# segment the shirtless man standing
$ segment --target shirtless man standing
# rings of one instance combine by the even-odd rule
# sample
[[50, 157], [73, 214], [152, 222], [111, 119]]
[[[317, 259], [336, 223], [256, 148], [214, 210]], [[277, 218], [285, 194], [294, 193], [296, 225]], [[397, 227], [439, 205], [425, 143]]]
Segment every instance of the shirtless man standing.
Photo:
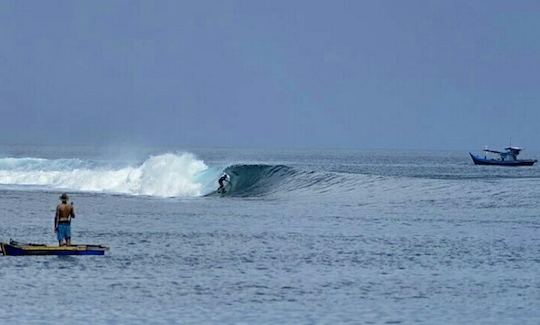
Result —
[[63, 193], [60, 197], [61, 203], [57, 205], [54, 223], [54, 227], [59, 243], [59, 247], [64, 245], [63, 241], [65, 240], [65, 245], [71, 245], [71, 231], [70, 227], [71, 219], [75, 217], [75, 213], [73, 205], [69, 205], [67, 202], [69, 198], [67, 193]]

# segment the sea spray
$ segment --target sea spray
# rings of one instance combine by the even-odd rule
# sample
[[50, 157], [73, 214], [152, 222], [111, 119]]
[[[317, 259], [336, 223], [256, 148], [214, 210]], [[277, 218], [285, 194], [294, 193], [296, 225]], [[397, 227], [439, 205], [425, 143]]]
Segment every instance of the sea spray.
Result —
[[191, 154], [183, 154], [179, 156], [172, 154], [166, 154], [160, 156], [150, 157], [138, 170], [140, 176], [134, 179], [140, 181], [139, 187], [139, 194], [158, 196], [198, 196], [202, 194], [202, 184], [197, 182], [197, 175], [208, 168], [202, 161], [198, 160]]

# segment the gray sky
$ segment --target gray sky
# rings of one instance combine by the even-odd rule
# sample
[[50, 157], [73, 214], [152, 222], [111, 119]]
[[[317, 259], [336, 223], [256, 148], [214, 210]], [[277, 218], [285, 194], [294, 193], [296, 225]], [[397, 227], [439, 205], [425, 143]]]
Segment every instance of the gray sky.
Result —
[[540, 150], [540, 37], [540, 1], [300, 1], [108, 1], [0, 1], [0, 144], [110, 144], [198, 146], [267, 147], [317, 147], [455, 149], [508, 145], [509, 140], [533, 150]]

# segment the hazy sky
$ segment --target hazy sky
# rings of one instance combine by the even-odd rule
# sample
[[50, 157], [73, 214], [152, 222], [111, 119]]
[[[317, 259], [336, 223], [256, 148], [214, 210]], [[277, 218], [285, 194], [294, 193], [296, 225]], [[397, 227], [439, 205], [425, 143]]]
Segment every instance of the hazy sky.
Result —
[[383, 1], [275, 1], [17, 1], [0, 1], [0, 144], [111, 144], [195, 146], [268, 147], [311, 147], [454, 149], [507, 145], [509, 140], [533, 150], [540, 150], [540, 1], [471, 1]]

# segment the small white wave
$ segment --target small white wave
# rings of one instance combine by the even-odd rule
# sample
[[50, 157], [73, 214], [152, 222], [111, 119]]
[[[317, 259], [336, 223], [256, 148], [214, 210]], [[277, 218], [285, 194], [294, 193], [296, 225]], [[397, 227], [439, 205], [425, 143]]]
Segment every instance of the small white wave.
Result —
[[120, 168], [92, 167], [77, 159], [66, 159], [52, 160], [36, 158], [0, 158], [0, 184], [9, 185], [29, 185], [83, 191], [105, 192], [166, 197], [191, 196], [199, 196], [203, 194], [203, 184], [199, 180], [200, 174], [208, 169], [205, 163], [190, 153], [174, 154], [170, 153], [151, 157], [139, 166], [128, 166]]

